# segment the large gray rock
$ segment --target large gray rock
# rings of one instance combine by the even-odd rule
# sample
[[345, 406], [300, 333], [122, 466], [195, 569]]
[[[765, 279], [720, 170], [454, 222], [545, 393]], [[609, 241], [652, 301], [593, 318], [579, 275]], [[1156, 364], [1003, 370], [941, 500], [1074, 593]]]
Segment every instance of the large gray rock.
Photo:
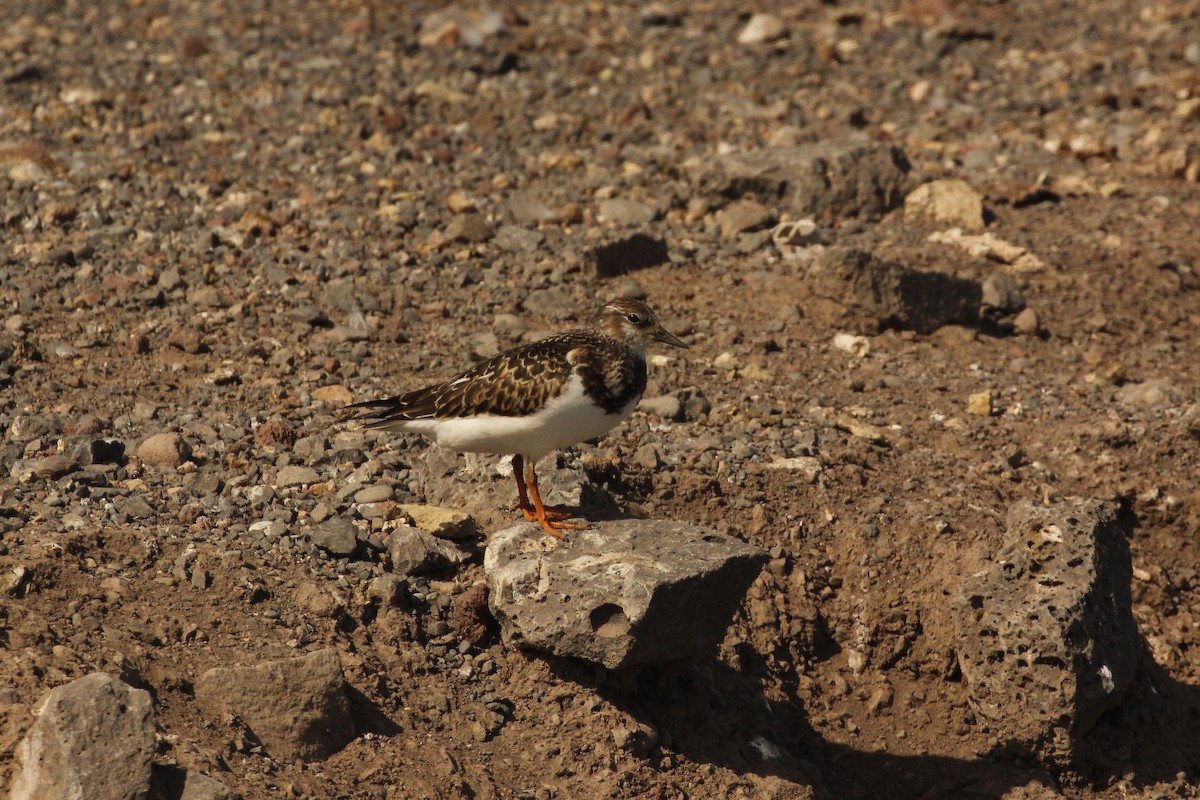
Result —
[[966, 579], [955, 611], [958, 660], [976, 712], [1004, 739], [1032, 744], [1049, 760], [1060, 762], [1070, 755], [1071, 739], [1087, 732], [1102, 714], [1118, 705], [1135, 673], [1139, 637], [1130, 606], [1131, 559], [1126, 538], [1113, 506], [1095, 501], [1073, 500], [1045, 507], [1029, 502], [1016, 503], [1009, 511], [1006, 544], [991, 567]]
[[337, 752], [354, 738], [355, 730], [345, 689], [345, 681], [336, 649], [328, 648], [300, 657], [263, 663], [255, 666], [211, 669], [202, 674], [195, 685], [197, 703], [210, 717], [223, 718], [227, 715], [239, 718], [262, 743], [273, 758], [285, 761], [323, 759]]
[[700, 180], [702, 190], [732, 198], [752, 195], [795, 218], [828, 214], [836, 217], [877, 216], [899, 206], [903, 201], [911, 185], [910, 166], [902, 150], [894, 145], [872, 141], [867, 136], [857, 135], [801, 146], [771, 148], [722, 156], [714, 159], [704, 167]]
[[893, 327], [929, 333], [947, 324], [979, 322], [983, 291], [978, 282], [941, 273], [912, 270], [896, 263], [882, 260], [867, 252], [845, 247], [832, 247], [817, 256], [805, 281], [812, 293], [870, 317], [879, 328]]
[[91, 800], [137, 800], [148, 797], [151, 784], [151, 766], [155, 748], [155, 729], [150, 695], [145, 691], [132, 688], [106, 673], [96, 672], [50, 691], [40, 703], [36, 722], [18, 748], [19, 767], [11, 788], [10, 800], [62, 800], [66, 798], [87, 798]]
[[483, 561], [489, 592], [489, 605], [507, 641], [559, 655], [585, 659], [613, 669], [702, 655], [721, 642], [729, 622], [767, 558], [765, 552], [735, 539], [684, 523], [658, 520], [619, 520], [593, 524], [590, 530], [568, 532], [566, 542], [554, 541], [533, 523], [524, 523], [493, 533]]

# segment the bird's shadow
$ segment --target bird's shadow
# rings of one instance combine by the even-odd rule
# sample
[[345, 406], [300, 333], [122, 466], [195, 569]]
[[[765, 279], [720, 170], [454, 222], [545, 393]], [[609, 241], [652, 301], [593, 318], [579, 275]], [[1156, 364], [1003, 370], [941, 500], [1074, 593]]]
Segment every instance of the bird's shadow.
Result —
[[[1107, 714], [1086, 735], [1072, 739], [1073, 760], [1059, 765], [1040, 760], [1032, 743], [1006, 742], [970, 758], [934, 754], [898, 755], [828, 741], [812, 726], [800, 698], [792, 692], [764, 691], [764, 676], [752, 668], [737, 670], [718, 658], [676, 662], [615, 672], [572, 659], [539, 655], [559, 678], [591, 688], [605, 699], [657, 733], [657, 745], [645, 756], [650, 768], [668, 769], [672, 758], [727, 768], [735, 773], [776, 779], [771, 796], [802, 797], [800, 786], [811, 786], [815, 797], [891, 800], [957, 798], [1000, 799], [1017, 787], [1033, 784], [1047, 791], [1101, 789], [1121, 780], [1141, 788], [1200, 776], [1200, 752], [1190, 744], [1200, 739], [1200, 688], [1172, 680], [1143, 647], [1139, 675], [1122, 705]], [[913, 727], [898, 720], [897, 727]]]
[[[464, 457], [444, 448], [430, 447], [422, 458], [413, 463], [418, 497], [430, 504], [456, 508], [471, 513], [483, 529], [497, 529], [521, 522], [523, 517], [512, 508], [516, 495], [512, 477], [498, 472], [495, 457], [483, 456]], [[543, 459], [537, 466], [541, 493], [547, 504], [559, 505], [572, 512], [576, 521], [599, 522], [641, 517], [635, 503], [619, 500], [626, 483], [618, 470], [610, 465], [581, 464], [579, 458], [568, 453], [558, 453], [552, 458]]]

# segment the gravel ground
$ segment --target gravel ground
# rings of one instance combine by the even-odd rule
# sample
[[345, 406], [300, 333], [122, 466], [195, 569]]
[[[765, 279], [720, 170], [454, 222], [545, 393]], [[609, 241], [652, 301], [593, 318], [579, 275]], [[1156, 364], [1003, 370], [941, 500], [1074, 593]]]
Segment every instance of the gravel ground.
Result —
[[[7, 2], [0, 43], [0, 405], [0, 784], [46, 690], [100, 669], [153, 692], [160, 761], [210, 774], [246, 798], [867, 797], [1147, 798], [1189, 796], [1200, 777], [1200, 582], [1198, 297], [1200, 137], [1200, 2], [675, 3], [529, 2], [472, 14], [421, 3]], [[606, 297], [644, 296], [691, 349], [652, 360], [647, 408], [602, 440], [560, 455], [629, 512], [710, 526], [765, 548], [772, 555], [715, 659], [619, 675], [511, 649], [461, 623], [483, 577], [479, 554], [431, 576], [404, 579], [402, 604], [380, 603], [391, 571], [379, 538], [396, 522], [396, 505], [458, 496], [485, 535], [510, 521], [511, 483], [486, 460], [450, 459], [416, 438], [367, 434], [346, 424], [341, 406], [451, 376], [476, 358], [585, 320]], [[1118, 501], [1132, 525], [1133, 603], [1145, 650], [1137, 684], [1066, 765], [1046, 766], [973, 715], [956, 661], [951, 596], [998, 549], [1011, 503], [1078, 496]], [[287, 657], [336, 646], [351, 687], [358, 737], [324, 762], [276, 762], [229, 722], [197, 711], [194, 684], [207, 668]], [[984, 319], [927, 330], [855, 310], [813, 288], [811, 266], [835, 245], [981, 284], [998, 307]], [[747, 194], [718, 174], [737, 156], [817, 146], [850, 153], [862, 198]], [[903, 204], [910, 189], [940, 178], [964, 181], [983, 207], [940, 213]], [[860, 154], [864, 142], [903, 154], [903, 180]], [[771, 238], [776, 224], [808, 219], [789, 242]], [[952, 227], [1000, 241], [963, 247]]]

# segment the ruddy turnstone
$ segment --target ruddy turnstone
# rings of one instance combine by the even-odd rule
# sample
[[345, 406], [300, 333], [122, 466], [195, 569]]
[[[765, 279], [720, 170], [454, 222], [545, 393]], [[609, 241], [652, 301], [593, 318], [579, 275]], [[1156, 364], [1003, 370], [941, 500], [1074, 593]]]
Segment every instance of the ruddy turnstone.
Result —
[[588, 325], [507, 350], [480, 362], [456, 378], [390, 398], [356, 403], [349, 408], [374, 409], [361, 417], [367, 428], [419, 433], [448, 448], [461, 452], [511, 454], [518, 495], [517, 507], [529, 521], [537, 521], [547, 533], [562, 539], [561, 531], [586, 527], [565, 521], [572, 515], [565, 508], [543, 505], [538, 486], [535, 463], [549, 453], [604, 434], [631, 415], [647, 384], [646, 345], [653, 341], [686, 348], [686, 344], [663, 328], [654, 310], [639, 300], [617, 300], [602, 307]]

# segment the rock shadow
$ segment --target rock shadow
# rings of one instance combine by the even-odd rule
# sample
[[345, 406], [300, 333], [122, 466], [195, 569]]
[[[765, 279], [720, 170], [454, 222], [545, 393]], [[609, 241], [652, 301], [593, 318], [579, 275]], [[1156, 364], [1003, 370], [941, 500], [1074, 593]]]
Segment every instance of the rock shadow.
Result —
[[658, 745], [647, 758], [651, 766], [661, 768], [667, 750], [694, 762], [812, 787], [814, 797], [853, 800], [934, 800], [956, 798], [999, 800], [1019, 786], [1055, 790], [1100, 790], [1122, 779], [1138, 789], [1163, 784], [1195, 785], [1200, 776], [1200, 752], [1193, 744], [1200, 739], [1200, 688], [1173, 680], [1143, 646], [1139, 674], [1123, 703], [1103, 716], [1093, 730], [1072, 740], [1072, 761], [1057, 767], [1040, 761], [1033, 746], [1017, 742], [1003, 744], [974, 758], [875, 752], [828, 742], [812, 726], [798, 696], [769, 697], [762, 691], [759, 677], [716, 660], [676, 662], [613, 673], [594, 665], [570, 659], [540, 656], [558, 677], [587, 687], [656, 732]]
[[360, 736], [366, 733], [373, 733], [383, 737], [391, 737], [403, 733], [403, 728], [391, 718], [365, 694], [347, 683], [343, 689], [349, 703], [351, 717], [355, 724], [356, 735]]
[[1093, 788], [1101, 788], [1124, 778], [1133, 787], [1140, 789], [1158, 784], [1179, 782], [1182, 774], [1184, 786], [1200, 785], [1200, 749], [1195, 744], [1200, 741], [1200, 687], [1175, 680], [1155, 661], [1148, 645], [1143, 638], [1139, 655], [1137, 674], [1120, 705], [1103, 715], [1091, 731], [1072, 741], [1072, 767], [1079, 781]]
[[[827, 742], [811, 725], [798, 696], [767, 697], [758, 678], [717, 660], [680, 662], [613, 673], [579, 661], [541, 656], [556, 676], [588, 687], [657, 733], [658, 745], [647, 758], [652, 767], [664, 767], [665, 751], [674, 752], [692, 762], [723, 767], [740, 774], [776, 778], [783, 782], [810, 787], [818, 798], [900, 800], [907, 798], [999, 798], [1012, 789], [1034, 781], [1052, 787], [1054, 779], [1025, 753], [1006, 752], [1002, 758], [991, 754], [975, 760], [932, 755], [902, 756], [866, 751]], [[776, 786], [778, 797], [803, 796]]]

